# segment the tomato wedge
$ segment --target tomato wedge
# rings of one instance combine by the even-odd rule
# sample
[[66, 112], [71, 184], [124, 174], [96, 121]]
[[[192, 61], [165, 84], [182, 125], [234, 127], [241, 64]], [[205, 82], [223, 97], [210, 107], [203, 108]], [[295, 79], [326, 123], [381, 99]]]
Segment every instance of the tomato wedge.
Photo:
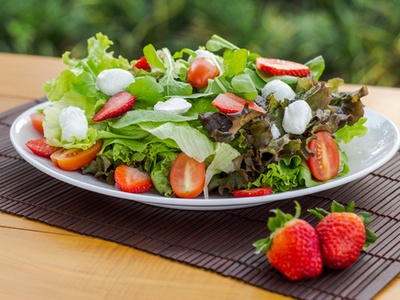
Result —
[[88, 149], [84, 150], [80, 149], [61, 149], [53, 153], [50, 158], [55, 165], [64, 170], [68, 171], [77, 170], [81, 168], [89, 163], [96, 158], [97, 153], [100, 151], [103, 144], [102, 140], [98, 140], [93, 146]]
[[195, 58], [189, 67], [187, 74], [187, 82], [194, 87], [199, 88], [205, 88], [208, 84], [208, 79], [212, 79], [219, 76], [220, 72], [214, 62], [207, 58], [203, 57]]
[[31, 121], [33, 126], [37, 131], [43, 135], [44, 133], [43, 124], [44, 118], [45, 120], [45, 115], [42, 113], [32, 113], [30, 116]]
[[178, 155], [173, 164], [170, 173], [170, 183], [173, 191], [177, 197], [184, 198], [192, 198], [196, 197], [201, 194], [205, 184], [205, 166], [204, 162], [199, 162], [193, 158], [189, 157], [183, 152]]
[[315, 133], [317, 138], [310, 141], [308, 146], [310, 150], [315, 154], [307, 160], [308, 166], [314, 178], [321, 181], [325, 181], [334, 178], [338, 174], [340, 162], [340, 158], [338, 149], [336, 144], [334, 140], [328, 132], [323, 131]]

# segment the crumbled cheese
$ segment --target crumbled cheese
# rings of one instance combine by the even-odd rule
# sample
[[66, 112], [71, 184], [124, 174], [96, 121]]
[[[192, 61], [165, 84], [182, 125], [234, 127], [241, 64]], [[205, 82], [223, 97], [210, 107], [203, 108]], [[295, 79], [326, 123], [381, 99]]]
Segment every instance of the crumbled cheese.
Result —
[[272, 124], [271, 129], [271, 134], [272, 132], [273, 139], [278, 139], [280, 136], [281, 135], [279, 130], [277, 126], [274, 124]]
[[59, 117], [59, 123], [61, 128], [62, 134], [62, 139], [68, 142], [72, 142], [74, 136], [78, 140], [82, 140], [86, 138], [87, 133], [88, 129], [88, 123], [84, 111], [77, 107], [71, 106], [61, 110]]
[[195, 51], [196, 55], [197, 55], [196, 58], [202, 57], [206, 58], [210, 58], [214, 57], [214, 54], [211, 52], [207, 50], [199, 49]]
[[160, 111], [169, 113], [174, 114], [183, 114], [187, 112], [191, 107], [193, 105], [186, 100], [180, 97], [173, 97], [163, 102], [159, 101], [155, 104], [154, 109], [156, 111]]
[[307, 126], [312, 118], [312, 112], [310, 107], [306, 101], [302, 100], [297, 100], [286, 107], [285, 109], [282, 126], [287, 133], [302, 134], [305, 130]]
[[96, 84], [98, 90], [109, 96], [112, 96], [124, 90], [133, 82], [135, 82], [135, 79], [131, 72], [119, 68], [110, 69], [104, 70], [98, 75]]
[[289, 85], [280, 80], [276, 79], [274, 79], [266, 84], [262, 89], [261, 92], [262, 96], [266, 98], [267, 97], [271, 94], [273, 94], [274, 98], [279, 101], [281, 102], [285, 100], [285, 99], [292, 100], [294, 99], [296, 95], [295, 93]]
[[206, 58], [211, 59], [216, 58], [215, 54], [207, 50], [200, 49], [196, 49], [198, 50], [195, 50], [196, 56], [190, 56], [188, 60], [189, 63], [192, 63], [195, 58]]

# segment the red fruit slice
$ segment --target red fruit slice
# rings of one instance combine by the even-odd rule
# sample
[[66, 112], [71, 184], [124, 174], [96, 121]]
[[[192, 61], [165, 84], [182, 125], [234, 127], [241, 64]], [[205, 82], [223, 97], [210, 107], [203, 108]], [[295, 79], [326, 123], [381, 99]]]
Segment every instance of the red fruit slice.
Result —
[[242, 98], [232, 93], [227, 92], [229, 93], [219, 94], [212, 102], [212, 104], [218, 109], [222, 112], [227, 114], [232, 113], [236, 113], [242, 110], [247, 102], [249, 108], [260, 112], [264, 114], [266, 113], [266, 111], [255, 103], [251, 101]]
[[43, 122], [45, 118], [45, 115], [42, 113], [32, 113], [30, 116], [31, 121], [33, 126], [37, 131], [43, 135], [44, 133], [43, 126]]
[[55, 152], [60, 148], [48, 145], [45, 138], [38, 138], [40, 139], [33, 140], [29, 140], [25, 145], [36, 155], [48, 158]]
[[338, 173], [340, 165], [340, 157], [338, 149], [336, 144], [333, 138], [327, 131], [321, 131], [314, 134], [318, 137], [310, 141], [308, 146], [310, 150], [314, 153], [314, 156], [309, 157], [307, 161], [309, 169], [314, 177], [318, 180], [323, 181], [331, 179], [335, 177]]
[[145, 56], [142, 56], [135, 64], [134, 66], [139, 69], [143, 69], [144, 70], [149, 71], [151, 70], [151, 66], [149, 65]]
[[182, 151], [177, 157], [174, 162], [171, 168], [170, 175], [170, 181], [171, 187], [176, 196], [182, 198], [194, 198], [201, 194], [205, 184], [205, 162], [199, 162], [193, 158], [189, 157]]
[[256, 67], [260, 70], [268, 73], [274, 76], [291, 75], [289, 76], [305, 77], [310, 75], [310, 69], [305, 65], [296, 62], [278, 59], [258, 57], [256, 60]]
[[272, 188], [270, 187], [262, 187], [260, 188], [256, 188], [244, 190], [236, 190], [231, 193], [235, 196], [233, 197], [246, 197], [263, 196], [272, 194]]
[[141, 193], [149, 191], [153, 186], [151, 178], [148, 174], [137, 169], [126, 165], [120, 165], [115, 169], [114, 178], [117, 187], [121, 190], [125, 192], [136, 193]]
[[64, 149], [60, 149], [52, 154], [50, 158], [55, 165], [60, 168], [67, 171], [71, 171], [80, 169], [84, 166], [88, 164], [95, 159], [98, 153], [101, 149], [103, 144], [103, 140], [98, 140], [93, 146], [85, 150], [78, 148]]
[[125, 91], [121, 91], [110, 98], [100, 110], [96, 113], [92, 119], [93, 121], [97, 122], [105, 120], [105, 119], [114, 118], [121, 116], [132, 108], [136, 100], [135, 96]]

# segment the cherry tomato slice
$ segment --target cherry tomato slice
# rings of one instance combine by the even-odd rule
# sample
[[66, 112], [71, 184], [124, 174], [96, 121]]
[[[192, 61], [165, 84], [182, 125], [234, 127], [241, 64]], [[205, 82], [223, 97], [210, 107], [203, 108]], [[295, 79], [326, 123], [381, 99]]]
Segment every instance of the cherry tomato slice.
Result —
[[61, 149], [53, 153], [50, 157], [53, 163], [60, 168], [67, 171], [77, 170], [81, 168], [89, 163], [94, 159], [95, 159], [97, 154], [101, 149], [103, 143], [102, 140], [98, 140], [93, 146], [86, 150], [78, 149]]
[[42, 113], [32, 113], [30, 116], [31, 121], [33, 126], [37, 131], [43, 135], [44, 133], [43, 126], [43, 122], [45, 118], [45, 115]]
[[328, 132], [323, 131], [315, 133], [317, 138], [310, 141], [308, 146], [314, 155], [309, 158], [307, 162], [310, 170], [315, 179], [322, 181], [325, 181], [334, 178], [338, 174], [340, 161], [339, 151], [335, 142], [331, 135]]
[[170, 175], [170, 182], [172, 189], [176, 196], [183, 198], [192, 198], [196, 197], [201, 194], [205, 184], [205, 166], [204, 162], [200, 162], [188, 156], [183, 152], [178, 155], [173, 164], [171, 168]]
[[203, 57], [198, 57], [200, 58], [195, 58], [189, 67], [187, 74], [187, 82], [194, 87], [199, 88], [205, 88], [208, 84], [208, 79], [212, 79], [216, 77], [220, 74], [218, 69], [214, 62], [207, 58]]

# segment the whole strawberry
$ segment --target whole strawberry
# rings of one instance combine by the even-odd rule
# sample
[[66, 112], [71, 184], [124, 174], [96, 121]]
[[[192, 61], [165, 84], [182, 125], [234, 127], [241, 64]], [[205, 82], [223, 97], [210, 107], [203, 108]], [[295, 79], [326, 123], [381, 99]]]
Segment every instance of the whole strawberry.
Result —
[[358, 258], [363, 248], [376, 241], [376, 235], [371, 231], [365, 228], [365, 225], [369, 224], [371, 220], [370, 214], [365, 212], [354, 214], [354, 201], [350, 203], [347, 208], [333, 200], [330, 213], [320, 208], [308, 210], [321, 220], [317, 226], [316, 229], [320, 243], [322, 256], [324, 264], [329, 268], [335, 270], [345, 269], [354, 263]]
[[296, 212], [295, 216], [287, 214], [278, 209], [272, 210], [276, 215], [268, 219], [268, 229], [272, 232], [269, 237], [258, 241], [253, 244], [256, 248], [256, 253], [265, 252], [268, 259], [272, 266], [278, 270], [289, 279], [295, 281], [308, 278], [314, 278], [321, 274], [323, 268], [322, 259], [319, 247], [318, 237], [314, 228], [307, 222], [299, 218], [301, 212], [301, 208], [298, 202], [295, 202], [296, 206]]

